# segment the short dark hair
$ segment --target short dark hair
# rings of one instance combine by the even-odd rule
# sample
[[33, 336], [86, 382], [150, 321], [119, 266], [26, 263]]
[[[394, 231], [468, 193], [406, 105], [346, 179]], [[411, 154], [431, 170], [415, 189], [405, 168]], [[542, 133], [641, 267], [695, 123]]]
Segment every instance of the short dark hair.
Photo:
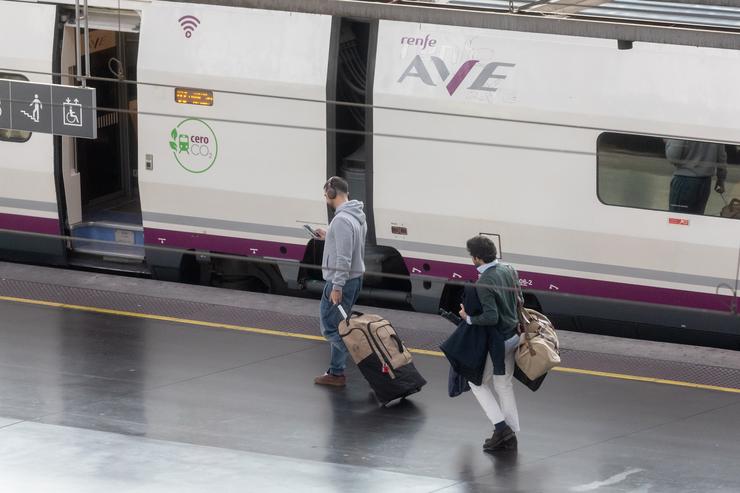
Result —
[[347, 181], [340, 177], [336, 176], [331, 176], [327, 181], [324, 186], [325, 191], [330, 187], [334, 188], [337, 193], [341, 193], [348, 194], [349, 192], [349, 186]]
[[497, 250], [493, 241], [485, 236], [479, 235], [467, 240], [466, 246], [468, 251], [471, 256], [476, 257], [487, 263], [493, 262], [497, 257]]

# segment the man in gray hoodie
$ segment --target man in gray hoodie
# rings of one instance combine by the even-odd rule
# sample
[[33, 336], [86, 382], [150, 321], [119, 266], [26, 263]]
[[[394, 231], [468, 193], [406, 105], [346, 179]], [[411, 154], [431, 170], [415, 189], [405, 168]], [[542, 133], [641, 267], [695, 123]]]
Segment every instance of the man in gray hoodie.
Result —
[[706, 206], [710, 196], [712, 177], [716, 174], [716, 183], [714, 189], [717, 193], [724, 194], [724, 187], [727, 174], [727, 156], [724, 144], [674, 139], [665, 139], [665, 150], [667, 160], [673, 164], [675, 168], [670, 186], [669, 203], [669, 211], [674, 212], [680, 212], [690, 214], [704, 214]]
[[336, 305], [341, 304], [347, 314], [349, 314], [359, 295], [362, 285], [362, 277], [365, 270], [364, 255], [367, 230], [366, 217], [363, 211], [363, 203], [356, 200], [349, 200], [349, 185], [343, 178], [333, 176], [324, 184], [324, 196], [328, 205], [336, 211], [327, 231], [320, 229], [316, 231], [325, 242], [323, 252], [322, 271], [323, 277], [326, 282], [320, 304], [320, 315], [321, 333], [329, 341], [331, 349], [330, 365], [326, 373], [315, 378], [314, 382], [321, 385], [342, 386], [346, 384], [345, 370], [348, 351], [337, 329], [342, 317]]

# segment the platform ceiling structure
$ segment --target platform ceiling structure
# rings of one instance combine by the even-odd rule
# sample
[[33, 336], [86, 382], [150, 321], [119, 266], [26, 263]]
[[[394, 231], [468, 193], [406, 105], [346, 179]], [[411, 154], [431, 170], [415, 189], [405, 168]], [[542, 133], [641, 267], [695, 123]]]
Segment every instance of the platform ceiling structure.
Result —
[[666, 2], [650, 0], [556, 0], [531, 2], [500, 0], [451, 0], [442, 2], [430, 0], [402, 0], [397, 3], [356, 0], [212, 0], [197, 0], [201, 3], [311, 13], [353, 18], [389, 20], [447, 25], [602, 38], [626, 41], [660, 43], [732, 49], [740, 49], [740, 6], [734, 0], [706, 0], [700, 3], [677, 0]]

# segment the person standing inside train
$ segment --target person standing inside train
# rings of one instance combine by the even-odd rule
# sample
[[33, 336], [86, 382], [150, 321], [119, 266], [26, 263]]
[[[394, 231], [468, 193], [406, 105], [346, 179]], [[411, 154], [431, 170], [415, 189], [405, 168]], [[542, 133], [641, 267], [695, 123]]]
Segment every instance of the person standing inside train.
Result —
[[[480, 330], [490, 330], [489, 339], [489, 352], [484, 367], [482, 383], [478, 386], [470, 383], [471, 390], [494, 427], [493, 435], [483, 443], [483, 451], [492, 452], [503, 450], [516, 450], [517, 446], [516, 432], [520, 430], [518, 412], [513, 387], [513, 376], [515, 368], [515, 351], [519, 344], [518, 323], [518, 275], [513, 267], [498, 261], [496, 246], [490, 238], [480, 235], [467, 240], [466, 246], [473, 262], [480, 274], [477, 291], [483, 312], [475, 316], [468, 315], [461, 303], [460, 317], [470, 325], [480, 326]], [[497, 358], [503, 353], [503, 367]], [[499, 343], [504, 348], [496, 348]]]
[[349, 187], [347, 182], [340, 177], [332, 176], [324, 185], [324, 197], [328, 206], [336, 212], [327, 230], [317, 229], [319, 238], [325, 240], [322, 265], [322, 272], [325, 284], [320, 304], [320, 326], [322, 334], [330, 344], [330, 364], [327, 371], [314, 379], [315, 384], [341, 387], [346, 384], [345, 370], [348, 351], [338, 331], [338, 326], [343, 317], [337, 308], [340, 303], [348, 315], [359, 296], [362, 285], [362, 277], [365, 270], [364, 257], [366, 236], [368, 228], [362, 202], [355, 200], [349, 200]]
[[672, 163], [675, 167], [670, 185], [669, 208], [670, 212], [681, 212], [691, 214], [704, 214], [711, 191], [712, 178], [716, 173], [716, 181], [714, 189], [717, 193], [724, 194], [724, 187], [727, 174], [727, 156], [724, 144], [674, 139], [665, 139], [665, 151], [667, 160]]

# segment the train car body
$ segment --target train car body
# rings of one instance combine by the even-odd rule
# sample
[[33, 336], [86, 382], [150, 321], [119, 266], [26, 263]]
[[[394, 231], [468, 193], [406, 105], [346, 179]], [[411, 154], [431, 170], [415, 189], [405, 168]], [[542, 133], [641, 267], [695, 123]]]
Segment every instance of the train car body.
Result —
[[[175, 2], [125, 2], [117, 13], [107, 3], [90, 1], [90, 78], [86, 83], [98, 90], [98, 139], [90, 140], [0, 130], [0, 253], [6, 259], [140, 271], [163, 279], [276, 291], [317, 289], [320, 274], [304, 265], [320, 263], [320, 244], [308, 239], [302, 225], [323, 226], [330, 218], [320, 192], [327, 175], [342, 175], [350, 182], [351, 194], [365, 202], [369, 220], [368, 272], [396, 274], [391, 278], [366, 276], [367, 295], [402, 302], [430, 313], [453, 302], [458, 289], [450, 282], [476, 279], [464, 242], [476, 234], [487, 234], [497, 243], [502, 260], [516, 265], [529, 300], [567, 326], [614, 329], [661, 338], [682, 339], [681, 333], [732, 339], [740, 336], [737, 287], [740, 258], [740, 221], [720, 215], [723, 197], [713, 192], [704, 215], [670, 211], [669, 190], [675, 167], [664, 156], [666, 138], [722, 144], [728, 152], [725, 200], [740, 196], [740, 94], [740, 50], [641, 42], [624, 51], [612, 39], [371, 19], [343, 18], [320, 14]], [[0, 30], [17, 41], [0, 46], [0, 78], [73, 85], [76, 68], [74, 9], [69, 4], [0, 1]]]

